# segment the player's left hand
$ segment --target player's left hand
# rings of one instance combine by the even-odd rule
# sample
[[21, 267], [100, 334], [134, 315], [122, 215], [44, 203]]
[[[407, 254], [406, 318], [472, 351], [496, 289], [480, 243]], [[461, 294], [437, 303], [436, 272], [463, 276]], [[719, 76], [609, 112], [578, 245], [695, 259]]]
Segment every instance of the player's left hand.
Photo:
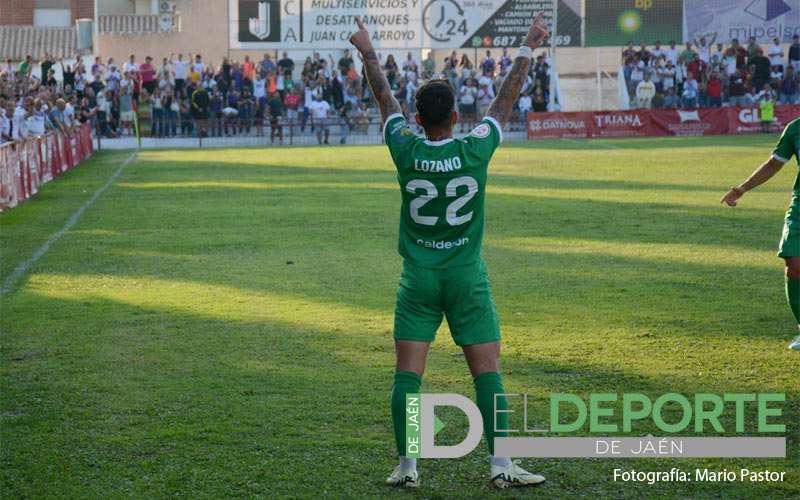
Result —
[[737, 206], [737, 200], [744, 195], [745, 191], [738, 187], [732, 187], [722, 198], [720, 202], [727, 205], [731, 207]]

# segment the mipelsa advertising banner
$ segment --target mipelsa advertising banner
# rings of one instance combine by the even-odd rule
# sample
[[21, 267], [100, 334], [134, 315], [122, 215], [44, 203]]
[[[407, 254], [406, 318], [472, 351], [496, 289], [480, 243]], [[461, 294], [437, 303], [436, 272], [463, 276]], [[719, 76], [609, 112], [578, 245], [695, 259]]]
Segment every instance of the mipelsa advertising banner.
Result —
[[[460, 48], [519, 47], [536, 13], [544, 12], [546, 21], [552, 26], [555, 9], [555, 0], [229, 0], [230, 47], [234, 49], [339, 49], [350, 48], [349, 39], [355, 27], [355, 16], [360, 17], [372, 34], [372, 44], [379, 49]], [[554, 40], [558, 46], [581, 46], [580, 0], [558, 0], [558, 33]]]
[[672, 40], [679, 41], [683, 39], [683, 0], [586, 0], [585, 5], [586, 46], [622, 46], [631, 41], [638, 45], [643, 43], [649, 45], [657, 41], [667, 43]]
[[716, 36], [716, 42], [728, 43], [735, 38], [744, 43], [751, 37], [755, 37], [758, 43], [770, 43], [777, 37], [784, 43], [789, 43], [795, 34], [800, 34], [800, 1], [796, 0], [685, 0], [684, 21], [685, 40], [692, 40], [705, 35]]

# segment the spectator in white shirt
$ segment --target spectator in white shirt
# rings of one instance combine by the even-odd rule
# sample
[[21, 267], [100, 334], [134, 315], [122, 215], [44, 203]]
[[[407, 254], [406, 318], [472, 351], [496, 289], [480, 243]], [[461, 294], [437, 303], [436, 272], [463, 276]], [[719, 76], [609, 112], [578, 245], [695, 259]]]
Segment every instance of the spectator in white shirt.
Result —
[[126, 89], [130, 92], [134, 91], [133, 90], [133, 82], [131, 74], [127, 72], [125, 72], [119, 82], [120, 90]]
[[259, 118], [263, 118], [263, 114], [266, 108], [267, 100], [267, 81], [262, 72], [259, 70], [253, 83], [253, 96], [256, 101], [258, 108], [258, 114]]
[[704, 35], [694, 41], [694, 44], [697, 48], [698, 57], [704, 62], [708, 64], [710, 61], [711, 53], [711, 49], [717, 37], [717, 33], [714, 33], [710, 41], [707, 41], [706, 36]]
[[664, 68], [665, 60], [663, 56], [661, 56], [652, 62], [652, 67], [649, 72], [652, 83], [655, 85], [657, 92], [661, 92], [663, 89], [661, 75], [659, 70]]
[[193, 72], [200, 74], [204, 74], [203, 73], [205, 69], [205, 65], [202, 60], [202, 56], [200, 54], [196, 54], [195, 57], [194, 63], [192, 64], [192, 68]]
[[631, 73], [631, 87], [635, 90], [638, 85], [644, 78], [646, 67], [644, 61], [638, 61], [635, 65]]
[[25, 124], [30, 135], [39, 136], [43, 136], [45, 133], [47, 117], [46, 113], [42, 108], [42, 102], [38, 99], [34, 102], [29, 103], [27, 123]]
[[5, 68], [3, 68], [0, 72], [5, 74], [8, 81], [13, 83], [16, 79], [16, 74], [17, 70], [10, 57], [6, 62]]
[[175, 88], [174, 87], [174, 77], [173, 66], [168, 58], [162, 58], [162, 63], [159, 69], [156, 77], [158, 80], [158, 88], [162, 90], [168, 86]]
[[406, 91], [407, 109], [412, 113], [416, 113], [415, 102], [415, 98], [417, 87], [415, 83], [417, 81], [416, 78], [412, 79], [406, 79]]
[[22, 100], [20, 100], [15, 108], [11, 121], [11, 136], [12, 140], [20, 140], [26, 138], [28, 134], [27, 133], [26, 123], [27, 113]]
[[70, 98], [66, 103], [64, 111], [64, 123], [67, 127], [71, 127], [77, 124], [75, 116], [75, 107], [73, 103], [74, 98]]
[[308, 106], [311, 113], [312, 120], [312, 124], [315, 128], [319, 144], [329, 144], [330, 126], [328, 118], [329, 117], [331, 108], [329, 103], [323, 99], [320, 92]]
[[676, 46], [676, 42], [671, 40], [670, 46], [666, 51], [665, 49], [665, 54], [667, 61], [672, 63], [673, 66], [677, 65], [678, 58], [679, 54], [679, 50]]
[[116, 91], [121, 85], [121, 80], [122, 78], [119, 72], [115, 66], [111, 65], [109, 68], [109, 72], [108, 76], [106, 80], [106, 90], [112, 91]]
[[784, 60], [783, 62], [784, 53], [779, 38], [775, 38], [772, 45], [768, 48], [768, 56], [770, 60], [770, 66], [778, 66], [783, 70]]
[[688, 79], [684, 84], [682, 99], [683, 108], [693, 109], [697, 107], [698, 87], [698, 83], [690, 72]]
[[11, 124], [10, 120], [6, 117], [6, 109], [0, 106], [0, 144], [11, 141]]
[[480, 86], [477, 92], [476, 96], [478, 116], [484, 116], [494, 98], [494, 92], [489, 78], [481, 77]]
[[401, 69], [405, 71], [407, 71], [412, 68], [417, 69], [418, 65], [411, 52], [408, 52], [405, 60]]
[[676, 69], [671, 61], [667, 61], [664, 67], [658, 69], [659, 74], [661, 79], [661, 85], [665, 93], [668, 89], [674, 88], [675, 84]]
[[662, 46], [660, 41], [657, 41], [655, 45], [655, 46], [651, 52], [652, 60], [659, 60], [657, 59], [665, 55], [666, 53]]
[[102, 62], [101, 57], [97, 56], [94, 63], [91, 68], [91, 73], [92, 81], [102, 81], [105, 77], [106, 66]]
[[530, 94], [522, 94], [519, 98], [518, 104], [519, 110], [519, 116], [521, 124], [523, 129], [525, 129], [527, 118], [527, 114], [532, 111], [532, 99]]
[[651, 80], [649, 72], [644, 76], [644, 80], [639, 83], [636, 88], [636, 99], [638, 108], [647, 109], [651, 107], [652, 100], [656, 93], [656, 86]]
[[182, 52], [178, 56], [177, 61], [171, 58], [170, 61], [174, 69], [175, 83], [175, 90], [176, 94], [180, 95], [185, 87], [190, 65], [190, 62], [184, 61]]
[[777, 89], [783, 79], [784, 73], [783, 75], [782, 67], [777, 65], [773, 65], [771, 70], [770, 77], [770, 84]]
[[123, 72], [132, 74], [133, 73], [138, 72], [139, 66], [135, 61], [135, 55], [131, 54], [128, 61], [124, 64], [122, 70]]
[[83, 66], [78, 66], [76, 69], [74, 80], [75, 85], [75, 89], [79, 96], [83, 96], [86, 86], [86, 79], [84, 71]]
[[471, 123], [474, 119], [476, 111], [476, 104], [477, 90], [474, 78], [468, 78], [460, 88], [458, 97], [459, 103], [459, 112], [461, 116], [460, 122], [461, 124], [461, 132], [463, 133], [465, 125]]

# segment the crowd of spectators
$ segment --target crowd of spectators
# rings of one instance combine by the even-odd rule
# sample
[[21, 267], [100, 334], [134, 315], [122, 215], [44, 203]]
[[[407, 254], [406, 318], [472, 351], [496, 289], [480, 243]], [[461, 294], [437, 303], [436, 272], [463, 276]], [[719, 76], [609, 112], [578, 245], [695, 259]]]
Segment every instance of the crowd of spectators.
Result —
[[[91, 122], [98, 135], [112, 137], [139, 135], [157, 137], [255, 135], [268, 135], [272, 142], [283, 142], [286, 134], [313, 134], [320, 143], [329, 143], [332, 129], [342, 144], [352, 135], [379, 131], [379, 115], [365, 78], [347, 49], [336, 58], [315, 53], [300, 63], [284, 52], [275, 60], [268, 52], [258, 61], [246, 56], [241, 62], [224, 58], [215, 66], [199, 54], [173, 55], [156, 60], [149, 56], [140, 61], [133, 53], [126, 61], [75, 58], [69, 62], [47, 56], [36, 62], [30, 56], [17, 65], [9, 61], [0, 66], [0, 141], [14, 140], [56, 128], [66, 132], [79, 123]], [[631, 42], [622, 52], [624, 75], [633, 108], [695, 108], [760, 104], [765, 103], [800, 104], [800, 35], [786, 52], [777, 39], [766, 49], [751, 38], [745, 46], [734, 39], [730, 45], [715, 44], [715, 35], [705, 36], [680, 48], [676, 44], [634, 47]], [[454, 87], [462, 131], [470, 127], [487, 109], [513, 63], [506, 49], [496, 58], [488, 50], [474, 63], [467, 53], [452, 52], [439, 64], [430, 52], [423, 61], [416, 61], [410, 52], [399, 62], [390, 54], [381, 60], [388, 80], [406, 115], [414, 115], [414, 91], [429, 78], [445, 78]], [[550, 98], [550, 61], [546, 51], [536, 57], [516, 105], [511, 127], [524, 128], [525, 113], [547, 111]]]
[[[379, 116], [363, 73], [359, 71], [350, 51], [345, 50], [336, 61], [331, 54], [325, 59], [317, 53], [298, 63], [285, 52], [276, 61], [267, 53], [257, 62], [246, 55], [242, 61], [224, 59], [215, 65], [205, 61], [200, 54], [172, 55], [156, 61], [148, 55], [142, 62], [133, 54], [123, 62], [96, 57], [92, 62], [77, 55], [72, 64], [47, 56], [38, 62], [29, 57], [17, 66], [10, 61], [0, 68], [0, 134], [4, 140], [18, 139], [29, 134], [39, 135], [51, 128], [66, 130], [79, 123], [91, 122], [99, 135], [110, 138], [135, 135], [161, 137], [192, 136], [269, 135], [272, 142], [283, 142], [285, 134], [314, 134], [320, 143], [328, 143], [333, 128], [343, 144], [350, 134], [379, 130]], [[466, 54], [459, 56], [454, 50], [439, 68], [431, 53], [420, 63], [409, 53], [400, 63], [390, 54], [381, 61], [388, 80], [405, 113], [414, 114], [414, 95], [417, 88], [430, 78], [446, 78], [454, 88], [463, 127], [472, 125], [486, 110], [511, 66], [511, 58], [505, 50], [496, 61], [489, 50], [476, 67]], [[518, 127], [527, 111], [546, 111], [549, 91], [549, 59], [541, 54], [535, 61], [516, 106]]]
[[728, 45], [716, 42], [716, 34], [708, 34], [679, 48], [673, 40], [666, 48], [658, 41], [652, 49], [644, 45], [637, 49], [631, 41], [622, 53], [623, 70], [633, 108], [645, 108], [690, 109], [708, 107], [789, 104], [800, 104], [800, 35], [795, 35], [789, 49], [785, 50], [777, 38], [766, 48], [759, 45], [755, 38], [750, 38], [745, 46], [735, 39]]

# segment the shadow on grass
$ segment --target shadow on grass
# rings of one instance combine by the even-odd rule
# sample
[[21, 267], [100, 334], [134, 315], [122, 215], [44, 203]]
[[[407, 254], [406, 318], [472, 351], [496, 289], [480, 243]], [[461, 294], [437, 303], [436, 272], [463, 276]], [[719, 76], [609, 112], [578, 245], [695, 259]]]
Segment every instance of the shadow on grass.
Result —
[[[111, 489], [135, 495], [199, 494], [233, 496], [318, 494], [323, 487], [332, 495], [373, 496], [386, 493], [382, 485], [369, 479], [391, 470], [393, 451], [387, 397], [391, 382], [392, 358], [390, 339], [364, 328], [364, 318], [356, 318], [344, 329], [303, 327], [287, 321], [218, 320], [191, 312], [166, 311], [160, 307], [145, 307], [78, 293], [68, 300], [41, 296], [34, 291], [18, 291], [13, 301], [37, 310], [47, 310], [50, 319], [29, 319], [3, 329], [3, 474], [8, 491], [31, 494], [60, 491], [85, 496]], [[550, 392], [642, 392], [652, 396], [668, 392], [749, 392], [720, 380], [705, 384], [688, 375], [646, 374], [582, 363], [547, 360], [533, 356], [505, 355], [503, 361], [507, 389], [531, 394], [531, 420], [547, 422], [546, 399]], [[577, 493], [589, 487], [600, 495], [618, 491], [608, 480], [608, 467], [629, 464], [624, 461], [545, 460], [536, 462], [551, 480], [544, 491]], [[462, 489], [469, 498], [487, 495], [480, 485], [486, 468], [483, 445], [466, 458], [449, 461], [425, 461], [424, 470], [430, 477], [424, 495], [444, 495]], [[472, 387], [463, 360], [434, 349], [423, 387], [428, 392], [456, 392], [472, 397]], [[730, 486], [661, 484], [647, 489], [647, 493], [719, 494]], [[704, 460], [697, 464], [754, 467], [756, 463], [789, 469], [797, 466], [791, 459], [770, 461]], [[765, 495], [776, 491], [763, 484], [735, 485], [734, 492]], [[799, 419], [796, 393], [787, 394], [786, 421]], [[458, 438], [461, 430], [446, 427], [444, 440]], [[668, 421], [677, 418], [674, 409], [667, 408]], [[643, 426], [637, 433], [656, 432], [651, 426]], [[784, 484], [785, 492], [797, 491], [796, 485]], [[797, 429], [791, 429], [790, 441], [797, 442]], [[361, 359], [346, 356], [349, 351], [360, 353]], [[339, 480], [333, 485], [328, 480], [334, 473]], [[87, 311], [92, 311], [92, 323], [85, 320]], [[723, 417], [726, 426], [733, 424], [730, 416]]]
[[[551, 177], [516, 175], [495, 172], [491, 172], [488, 185], [490, 191], [494, 187], [524, 187], [534, 189], [563, 190], [613, 190], [636, 191], [664, 191], [687, 192], [706, 192], [714, 202], [718, 202], [722, 194], [728, 189], [729, 185], [722, 182], [716, 185], [660, 182], [644, 182], [632, 180], [582, 179], [574, 179]], [[784, 188], [773, 186], [764, 186], [759, 189], [761, 190], [787, 194], [787, 199], [791, 192]], [[664, 202], [669, 202], [668, 195], [664, 198]], [[580, 192], [575, 195], [580, 197]]]
[[[769, 252], [781, 220], [768, 210], [730, 211], [710, 207], [520, 196], [496, 194], [489, 197], [487, 253], [491, 265], [500, 298], [510, 297], [509, 304], [534, 304], [537, 315], [563, 314], [570, 308], [599, 329], [629, 325], [647, 332], [655, 329], [697, 335], [779, 338], [785, 334], [779, 272], [780, 264], [776, 258], [774, 287], [765, 292], [766, 274], [763, 265], [728, 264], [724, 254], [738, 248]], [[357, 188], [336, 190], [317, 197], [314, 192], [283, 187], [268, 191], [164, 188], [142, 190], [116, 185], [58, 246], [72, 273], [102, 273], [121, 276], [152, 276], [314, 297], [390, 312], [400, 263], [395, 251], [398, 203], [397, 192]], [[718, 263], [708, 264], [657, 260], [648, 255], [634, 256], [610, 255], [599, 250], [594, 254], [569, 252], [569, 240], [574, 238], [611, 244], [681, 244], [719, 252]], [[514, 249], [492, 244], [493, 239], [553, 238], [566, 242], [563, 254], [531, 248]], [[781, 313], [752, 315], [749, 322], [728, 321], [750, 305], [754, 296], [774, 306]], [[754, 280], [751, 294], [730, 296], [729, 287], [743, 275], [765, 277]], [[48, 255], [41, 265], [58, 268], [62, 263]], [[338, 174], [312, 172], [321, 179], [341, 179]], [[127, 172], [122, 182], [134, 182], [140, 171]], [[148, 181], [175, 173], [147, 173]], [[357, 184], [365, 178], [361, 174], [344, 178]], [[292, 181], [301, 184], [309, 177], [298, 175]]]
[[[717, 204], [719, 191], [710, 191], [704, 204], [702, 197], [696, 203], [670, 203], [667, 196], [657, 203], [590, 199], [581, 199], [579, 193], [561, 198], [545, 193], [536, 193], [536, 189], [576, 190], [605, 189], [698, 192], [710, 190], [694, 185], [649, 183], [633, 181], [591, 181], [518, 176], [496, 175], [490, 182], [487, 203], [489, 218], [488, 231], [501, 236], [562, 236], [572, 234], [611, 241], [674, 242], [718, 245], [722, 251], [729, 246], [765, 250], [776, 240], [782, 226], [782, 212], [763, 209], [727, 210]], [[243, 204], [280, 225], [286, 221], [276, 220], [267, 210], [272, 207], [279, 209], [291, 204], [297, 208], [297, 219], [314, 214], [315, 221], [305, 220], [296, 235], [317, 221], [329, 227], [338, 228], [342, 215], [359, 214], [358, 223], [377, 231], [396, 227], [399, 208], [399, 196], [394, 171], [334, 170], [287, 166], [242, 167], [226, 166], [222, 168], [211, 162], [192, 164], [189, 175], [184, 169], [169, 169], [169, 164], [149, 161], [146, 168], [129, 172], [113, 190], [114, 194], [151, 208], [154, 202], [159, 201], [167, 218], [176, 218], [179, 210], [195, 214], [197, 219], [239, 210]], [[504, 213], [503, 223], [493, 223], [492, 213]], [[518, 188], [521, 192], [505, 191], [501, 188]], [[137, 179], [145, 174], [148, 181], [141, 182]], [[325, 196], [315, 196], [314, 191], [324, 192]]]

